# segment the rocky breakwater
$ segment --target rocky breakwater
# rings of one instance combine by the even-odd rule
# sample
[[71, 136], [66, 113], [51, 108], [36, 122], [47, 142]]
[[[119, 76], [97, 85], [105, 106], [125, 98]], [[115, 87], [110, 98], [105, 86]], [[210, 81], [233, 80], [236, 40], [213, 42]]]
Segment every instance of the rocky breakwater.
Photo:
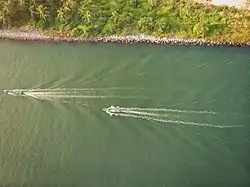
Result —
[[165, 45], [169, 44], [180, 45], [198, 45], [203, 46], [201, 45], [210, 46], [231, 46], [246, 47], [250, 47], [250, 42], [246, 43], [228, 42], [206, 40], [204, 39], [198, 39], [188, 38], [184, 39], [176, 37], [169, 37], [171, 38], [163, 37], [155, 37], [144, 35], [137, 35], [123, 36], [119, 36], [113, 35], [115, 36], [104, 37], [106, 38], [100, 38], [99, 41], [104, 42], [122, 43], [129, 44], [137, 43], [150, 44]]
[[144, 35], [143, 34], [137, 35], [119, 36], [115, 35], [106, 37], [95, 37], [83, 38], [71, 37], [67, 37], [45, 36], [42, 32], [36, 31], [31, 31], [9, 30], [0, 30], [0, 39], [16, 40], [25, 41], [49, 42], [53, 42], [57, 43], [62, 42], [85, 43], [107, 43], [130, 44], [148, 44], [165, 45], [169, 44], [178, 45], [189, 45], [222, 46], [229, 46], [246, 47], [250, 47], [250, 42], [246, 43], [242, 43], [226, 41], [214, 41], [202, 39], [196, 39], [190, 38], [184, 39], [176, 37], [169, 38], [163, 37], [161, 38]]

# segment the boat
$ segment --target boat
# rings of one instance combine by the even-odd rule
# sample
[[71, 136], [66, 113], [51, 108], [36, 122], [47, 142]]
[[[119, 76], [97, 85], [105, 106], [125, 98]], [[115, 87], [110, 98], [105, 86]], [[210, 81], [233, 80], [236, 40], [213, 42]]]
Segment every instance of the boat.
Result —
[[102, 110], [111, 116], [113, 115], [118, 116], [117, 112], [118, 113], [121, 113], [122, 111], [119, 107], [119, 106], [114, 107], [116, 106], [111, 106], [107, 108], [103, 108]]
[[13, 90], [4, 90], [5, 93], [9, 95], [16, 96], [28, 96], [34, 98], [34, 99], [43, 100], [47, 99], [48, 98], [44, 98], [36, 96], [35, 95], [30, 93], [25, 90], [21, 89], [15, 89]]
[[21, 89], [18, 89], [14, 90], [4, 90], [5, 93], [13, 96], [24, 96], [25, 94], [23, 90]]

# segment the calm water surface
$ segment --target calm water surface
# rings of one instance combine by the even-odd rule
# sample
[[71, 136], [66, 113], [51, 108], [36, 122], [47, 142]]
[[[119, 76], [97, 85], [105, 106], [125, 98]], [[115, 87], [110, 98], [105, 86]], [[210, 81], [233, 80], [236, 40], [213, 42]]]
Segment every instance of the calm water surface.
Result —
[[[161, 187], [165, 186], [178, 187], [191, 186], [250, 187], [250, 54], [250, 49], [194, 47], [129, 45], [72, 45], [64, 44], [56, 45], [34, 44], [0, 41], [0, 186], [45, 186], [50, 187], [77, 186], [116, 187], [120, 186], [139, 187]], [[17, 97], [4, 94], [3, 89], [27, 89], [26, 92], [44, 100], [38, 100], [31, 97]], [[121, 107], [111, 116], [102, 110], [112, 105]], [[29, 89], [35, 89], [36, 93]]]

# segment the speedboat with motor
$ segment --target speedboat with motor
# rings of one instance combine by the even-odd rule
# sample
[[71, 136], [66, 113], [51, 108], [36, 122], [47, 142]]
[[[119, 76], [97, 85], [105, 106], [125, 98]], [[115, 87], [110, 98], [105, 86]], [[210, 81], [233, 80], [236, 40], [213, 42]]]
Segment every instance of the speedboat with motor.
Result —
[[117, 116], [117, 112], [118, 113], [122, 112], [120, 108], [119, 107], [119, 106], [114, 107], [116, 106], [111, 106], [107, 108], [103, 108], [102, 110], [111, 116], [113, 115]]
[[45, 100], [45, 98], [39, 97], [32, 94], [22, 89], [15, 89], [13, 90], [4, 90], [5, 93], [9, 95], [16, 96], [29, 96], [35, 99], [41, 100]]
[[14, 90], [4, 90], [5, 93], [13, 96], [24, 96], [25, 94], [23, 90], [21, 89], [18, 89]]

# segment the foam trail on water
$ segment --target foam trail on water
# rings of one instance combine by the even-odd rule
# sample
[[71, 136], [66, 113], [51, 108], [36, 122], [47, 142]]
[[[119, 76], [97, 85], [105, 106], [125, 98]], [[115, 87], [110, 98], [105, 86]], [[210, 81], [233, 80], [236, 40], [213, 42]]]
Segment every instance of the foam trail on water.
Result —
[[116, 106], [117, 107], [112, 106], [107, 108], [103, 108], [103, 111], [110, 115], [111, 116], [116, 116], [129, 117], [160, 122], [165, 123], [179, 124], [186, 125], [190, 125], [204, 127], [225, 128], [236, 128], [241, 127], [243, 126], [228, 125], [224, 124], [219, 125], [207, 123], [201, 123], [193, 121], [176, 120], [170, 119], [173, 117], [180, 117], [175, 113], [177, 112], [186, 114], [185, 117], [188, 117], [189, 113], [194, 113], [200, 116], [202, 114], [208, 114], [206, 113], [202, 113], [202, 111], [192, 111], [168, 109], [147, 108], [127, 108]]
[[172, 115], [168, 114], [163, 114], [151, 113], [147, 112], [133, 111], [128, 111], [130, 110], [126, 111], [127, 110], [123, 111], [124, 113], [133, 114], [138, 114], [144, 116], [142, 115], [149, 116], [163, 117], [167, 116], [165, 117], [169, 116], [169, 117]]
[[209, 127], [222, 128], [232, 128], [241, 127], [239, 126], [231, 126], [231, 125], [229, 126], [217, 125], [205, 123], [200, 123], [188, 121], [187, 122], [178, 120], [170, 120], [154, 118], [153, 117], [141, 116], [130, 114], [119, 114], [116, 116], [130, 117], [142, 119], [157, 121], [159, 122], [166, 123], [180, 124], [189, 125], [205, 127]]
[[26, 94], [33, 95], [61, 95], [64, 93], [62, 92], [26, 92]]
[[25, 93], [25, 95], [36, 99], [43, 100], [54, 100], [45, 96], [41, 97], [41, 96], [28, 93]]
[[170, 112], [185, 113], [201, 114], [220, 114], [212, 111], [205, 111], [207, 110], [200, 111], [184, 110], [173, 109], [157, 108], [125, 108], [121, 107], [119, 108], [123, 110], [134, 111], [142, 111], [157, 112]]
[[54, 91], [52, 92], [57, 91], [55, 92], [60, 91], [84, 91], [101, 90], [150, 90], [152, 89], [144, 88], [132, 88], [116, 87], [110, 87], [106, 88], [50, 88], [52, 89], [48, 88], [44, 88], [30, 89], [26, 91], [34, 92], [45, 91], [43, 92], [50, 91]]
[[114, 95], [85, 95], [78, 93], [72, 94], [68, 94], [66, 93], [62, 94], [62, 92], [57, 92], [59, 93], [53, 92], [26, 92], [25, 95], [30, 96], [36, 98], [36, 97], [40, 99], [49, 99], [57, 98], [62, 99], [79, 98], [92, 98], [99, 99], [97, 98], [116, 99], [149, 99], [151, 98], [145, 97], [128, 96]]
[[[137, 95], [141, 93], [136, 93], [136, 96], [134, 92], [135, 91], [142, 89], [140, 90], [150, 90], [146, 88], [131, 88], [113, 87], [109, 87], [107, 88], [57, 88], [49, 89], [51, 88], [37, 89], [22, 89], [24, 95], [39, 99], [45, 100], [50, 99], [50, 100], [57, 99], [64, 99], [79, 98], [83, 98], [88, 99], [86, 98], [95, 99], [101, 98], [112, 99], [150, 99], [150, 98]], [[131, 94], [127, 96], [127, 94], [130, 92], [126, 92], [126, 95], [122, 95], [122, 92], [118, 94], [112, 93], [108, 93], [105, 91], [131, 91]]]
[[[111, 95], [46, 95], [46, 97], [51, 98], [113, 98], [128, 99], [150, 99], [146, 97], [135, 97], [131, 96], [131, 97], [129, 96], [125, 97], [127, 96]], [[29, 94], [32, 95], [34, 94]]]

